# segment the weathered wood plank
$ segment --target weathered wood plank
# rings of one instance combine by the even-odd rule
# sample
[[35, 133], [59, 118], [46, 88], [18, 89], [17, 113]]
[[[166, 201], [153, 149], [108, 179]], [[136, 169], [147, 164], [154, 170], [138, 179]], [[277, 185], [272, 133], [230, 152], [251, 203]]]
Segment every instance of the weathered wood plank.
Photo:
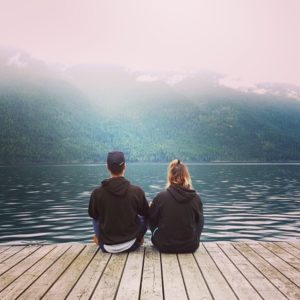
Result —
[[36, 251], [39, 247], [40, 246], [27, 246], [17, 253], [4, 261], [1, 263], [0, 264], [0, 275], [1, 275], [16, 265], [32, 253]]
[[59, 245], [36, 264], [28, 270], [20, 277], [11, 284], [0, 293], [0, 298], [7, 300], [16, 298], [24, 291], [42, 274], [52, 265], [53, 265], [58, 258], [71, 246], [64, 243], [64, 245]]
[[153, 246], [152, 248], [146, 247], [145, 250], [144, 265], [142, 283], [140, 299], [145, 300], [156, 300], [163, 299], [162, 276], [161, 263], [160, 258], [160, 254]]
[[193, 255], [194, 254], [178, 254], [178, 257], [183, 276], [187, 292], [189, 299], [200, 299], [204, 300], [209, 299], [213, 299], [206, 284], [198, 266]]
[[0, 254], [10, 248], [10, 246], [0, 246]]
[[163, 279], [163, 283], [164, 295], [165, 299], [188, 299], [184, 283], [179, 264], [178, 259], [176, 254], [166, 254], [162, 253], [161, 256], [162, 269]]
[[79, 244], [75, 245], [72, 245], [53, 265], [34, 282], [18, 299], [40, 299], [68, 267], [76, 257], [80, 253], [84, 247], [84, 245]]
[[289, 253], [279, 246], [273, 243], [261, 243], [261, 247], [262, 246], [266, 248], [273, 253], [278, 256], [283, 260], [289, 264], [293, 267], [298, 271], [297, 274], [300, 275], [299, 273], [300, 269], [300, 260], [296, 257]]
[[289, 279], [293, 282], [299, 287], [300, 287], [300, 276], [299, 272], [295, 268], [291, 266], [282, 259], [277, 256], [269, 250], [263, 246], [259, 244], [251, 244], [250, 242], [249, 246], [279, 271], [283, 274]]
[[44, 246], [40, 248], [25, 259], [23, 261], [16, 265], [5, 273], [0, 277], [0, 291], [1, 291], [20, 276], [33, 265], [41, 259], [55, 247], [54, 245], [50, 246]]
[[290, 244], [286, 242], [275, 242], [276, 246], [277, 245], [292, 255], [298, 258], [299, 260], [300, 258], [300, 250], [297, 248], [296, 248]]
[[262, 274], [262, 273], [257, 270], [239, 251], [234, 248], [232, 244], [228, 243], [217, 243], [222, 250], [227, 256], [247, 279], [252, 285], [259, 294], [265, 299], [273, 299], [282, 300], [287, 298], [266, 278]]
[[77, 299], [86, 300], [90, 298], [107, 264], [112, 254], [107, 253], [103, 253], [100, 249], [96, 254], [93, 259], [88, 266], [70, 293], [66, 298], [70, 300]]
[[208, 254], [202, 243], [200, 247], [194, 254], [197, 262], [208, 285], [208, 287], [212, 294], [215, 299], [219, 299], [223, 300], [228, 299], [228, 300], [237, 299], [236, 295], [234, 293], [229, 285], [224, 278], [222, 274], [214, 262]]
[[151, 246], [141, 248], [140, 252], [125, 253], [115, 255], [99, 252], [95, 254], [97, 247], [91, 244], [86, 245], [72, 244], [51, 245], [38, 247], [10, 246], [0, 254], [0, 271], [4, 272], [0, 277], [0, 299], [51, 299], [115, 299], [171, 299], [261, 299], [300, 299], [300, 290], [298, 285], [300, 278], [300, 249], [295, 247], [295, 242], [283, 242], [227, 243], [220, 243], [202, 243], [200, 249], [193, 254], [161, 254]]
[[116, 299], [139, 299], [139, 295], [141, 283], [143, 266], [144, 254], [144, 248], [140, 247], [137, 251], [131, 252], [129, 253], [123, 273], [120, 283], [119, 288], [117, 292]]
[[289, 242], [289, 244], [300, 250], [300, 242], [298, 241], [291, 241], [293, 242]]
[[126, 253], [122, 253], [118, 254], [114, 254], [109, 261], [103, 274], [91, 298], [97, 300], [100, 299], [114, 299], [117, 292], [118, 287], [127, 258], [128, 254]]
[[13, 246], [11, 247], [2, 253], [1, 252], [0, 259], [0, 263], [1, 263], [8, 259], [12, 256], [20, 251], [26, 247], [24, 246]]
[[245, 278], [239, 271], [236, 267], [227, 257], [215, 243], [208, 243], [204, 245], [206, 249], [222, 273], [225, 278], [237, 295], [239, 299], [261, 299], [260, 295], [257, 293]]
[[288, 279], [269, 263], [264, 259], [257, 254], [254, 250], [243, 243], [233, 243], [234, 247], [239, 251], [259, 270], [263, 273], [265, 277], [269, 280], [285, 295], [290, 299], [300, 299], [300, 292], [298, 287]]
[[47, 292], [42, 298], [46, 300], [54, 299], [56, 296], [59, 299], [64, 299], [68, 294], [79, 278], [82, 273], [89, 263], [95, 254], [98, 248], [96, 244], [88, 244], [62, 275]]

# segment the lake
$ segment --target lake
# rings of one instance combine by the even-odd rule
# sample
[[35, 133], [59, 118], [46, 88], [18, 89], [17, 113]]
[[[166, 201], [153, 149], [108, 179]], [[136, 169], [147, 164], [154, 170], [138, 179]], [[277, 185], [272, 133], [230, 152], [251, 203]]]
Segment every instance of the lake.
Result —
[[[268, 241], [300, 238], [300, 164], [189, 164], [194, 187], [200, 194], [204, 205], [205, 223], [201, 241], [230, 241], [251, 239]], [[93, 233], [90, 219], [87, 212], [90, 193], [102, 180], [108, 176], [105, 165], [73, 165], [39, 166], [18, 166], [0, 167], [0, 243], [18, 244], [25, 243], [91, 242]], [[140, 164], [128, 163], [126, 176], [132, 183], [140, 185], [145, 191], [147, 197], [150, 201], [159, 191], [164, 190], [167, 164]], [[148, 232], [147, 238], [151, 238]]]

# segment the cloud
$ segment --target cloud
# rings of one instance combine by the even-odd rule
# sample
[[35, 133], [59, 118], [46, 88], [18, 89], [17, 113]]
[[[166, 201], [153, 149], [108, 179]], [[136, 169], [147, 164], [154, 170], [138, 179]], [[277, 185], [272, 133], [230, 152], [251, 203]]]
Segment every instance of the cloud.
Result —
[[242, 91], [247, 92], [250, 90], [252, 90], [256, 89], [256, 85], [254, 82], [237, 77], [227, 76], [220, 79], [219, 79], [218, 83], [223, 86]]
[[152, 82], [160, 80], [158, 79], [160, 78], [150, 75], [141, 75], [137, 77], [136, 80], [136, 81], [143, 82]]
[[267, 93], [268, 91], [266, 89], [262, 88], [257, 88], [259, 89], [254, 89], [253, 92], [257, 94], [261, 94], [262, 95]]
[[173, 74], [168, 72], [169, 73], [165, 73], [161, 72], [162, 73], [155, 73], [155, 76], [153, 73], [152, 75], [148, 74], [139, 75], [136, 79], [136, 81], [143, 82], [150, 82], [161, 81], [171, 86], [175, 85], [185, 79], [191, 76], [192, 72], [191, 74], [181, 73], [177, 73]]
[[13, 56], [7, 61], [7, 65], [14, 65], [18, 67], [23, 68], [27, 66], [27, 62], [21, 60], [21, 55], [22, 54], [18, 53], [17, 54]]
[[246, 93], [253, 93], [261, 95], [267, 94], [280, 97], [281, 96], [290, 98], [300, 100], [300, 88], [297, 86], [281, 84], [271, 83], [260, 83], [242, 79], [242, 78], [233, 77], [229, 76], [226, 76], [218, 80], [219, 85], [223, 86], [240, 91]]
[[185, 74], [175, 74], [177, 75], [170, 76], [164, 79], [166, 80], [164, 80], [167, 84], [171, 85], [174, 85], [180, 82], [186, 78], [189, 77]]

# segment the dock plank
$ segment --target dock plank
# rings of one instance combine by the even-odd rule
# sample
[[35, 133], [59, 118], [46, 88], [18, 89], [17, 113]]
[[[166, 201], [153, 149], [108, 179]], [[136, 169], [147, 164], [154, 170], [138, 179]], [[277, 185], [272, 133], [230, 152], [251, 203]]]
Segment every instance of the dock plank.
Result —
[[279, 246], [273, 243], [261, 243], [262, 247], [263, 246], [276, 255], [286, 262], [291, 266], [295, 268], [298, 272], [297, 273], [299, 276], [300, 267], [300, 263], [299, 259], [285, 250]]
[[118, 290], [116, 297], [116, 299], [139, 299], [139, 292], [141, 283], [143, 267], [144, 255], [144, 248], [142, 247], [136, 251], [129, 253], [123, 273]]
[[65, 299], [81, 275], [84, 270], [90, 262], [98, 249], [97, 245], [93, 244], [88, 244], [76, 258], [68, 268], [62, 275], [47, 292], [42, 299], [48, 300], [58, 297], [58, 299]]
[[293, 282], [299, 287], [300, 287], [300, 275], [298, 271], [293, 267], [287, 263], [282, 259], [269, 250], [265, 247], [260, 244], [256, 243], [250, 243], [248, 245], [273, 266], [284, 275]]
[[300, 250], [297, 248], [296, 248], [292, 245], [286, 242], [275, 242], [274, 244], [278, 245], [280, 247], [285, 250], [285, 251], [298, 258], [299, 260], [300, 258]]
[[115, 295], [116, 295], [119, 284], [122, 274], [127, 259], [128, 253], [122, 253], [118, 254], [113, 254], [107, 265], [93, 294], [91, 299], [95, 300], [100, 299], [106, 300], [107, 299], [114, 299]]
[[290, 244], [296, 248], [300, 250], [300, 242], [296, 241], [293, 241], [288, 243]]
[[258, 271], [256, 267], [242, 255], [239, 251], [234, 248], [232, 244], [228, 243], [217, 243], [220, 248], [234, 264], [251, 284], [255, 289], [259, 293], [263, 299], [272, 299], [283, 300], [287, 298], [259, 271]]
[[10, 248], [10, 246], [0, 246], [0, 254]]
[[0, 299], [6, 299], [4, 300], [15, 299], [20, 295], [48, 269], [48, 268], [54, 264], [59, 257], [61, 257], [70, 246], [65, 244], [66, 245], [61, 245], [57, 246], [41, 260], [24, 273], [24, 274], [3, 290], [0, 294]]
[[194, 254], [178, 254], [178, 257], [183, 276], [188, 296], [189, 299], [197, 299], [206, 300], [213, 299], [211, 295], [203, 277], [193, 255]]
[[225, 278], [237, 295], [239, 299], [244, 300], [242, 299], [248, 300], [253, 299], [262, 299], [258, 293], [255, 290], [249, 283], [238, 269], [227, 257], [215, 243], [208, 243], [204, 245], [206, 249], [222, 273]]
[[165, 299], [188, 299], [184, 283], [179, 264], [178, 259], [176, 254], [169, 254], [161, 253], [161, 259], [163, 279], [163, 283], [164, 295]]
[[0, 255], [0, 263], [1, 263], [8, 259], [26, 247], [24, 246], [13, 246], [11, 247], [2, 253]]
[[160, 257], [160, 253], [153, 247], [146, 247], [145, 252], [143, 274], [141, 292], [140, 298], [143, 300], [156, 300], [163, 299], [162, 276], [161, 264]]
[[107, 264], [112, 254], [104, 253], [100, 250], [96, 254], [93, 259], [88, 266], [66, 299], [72, 300], [77, 299], [86, 300], [90, 298], [97, 284], [100, 279]]
[[55, 246], [51, 245], [52, 246], [45, 246], [40, 248], [36, 251], [34, 252], [21, 262], [13, 267], [0, 277], [0, 291], [1, 291], [20, 276], [48, 253], [52, 250], [53, 250]]
[[218, 268], [207, 252], [202, 243], [200, 247], [194, 254], [194, 255], [204, 277], [209, 289], [213, 295], [214, 299], [227, 300], [237, 299], [236, 295], [235, 295], [230, 286], [227, 282]]
[[22, 300], [30, 299], [35, 300], [33, 299], [38, 299], [42, 298], [47, 291], [56, 281], [61, 275], [68, 267], [76, 257], [80, 253], [85, 246], [81, 244], [76, 245], [72, 245], [53, 265], [34, 282], [18, 299], [24, 299]]
[[32, 253], [36, 251], [39, 247], [40, 246], [27, 246], [20, 251], [15, 254], [7, 259], [1, 263], [0, 264], [0, 275], [1, 275], [16, 265], [23, 260]]
[[287, 278], [272, 265], [263, 258], [247, 245], [243, 243], [233, 243], [234, 247], [241, 253], [269, 280], [287, 297], [290, 299], [300, 299], [300, 292], [298, 287]]

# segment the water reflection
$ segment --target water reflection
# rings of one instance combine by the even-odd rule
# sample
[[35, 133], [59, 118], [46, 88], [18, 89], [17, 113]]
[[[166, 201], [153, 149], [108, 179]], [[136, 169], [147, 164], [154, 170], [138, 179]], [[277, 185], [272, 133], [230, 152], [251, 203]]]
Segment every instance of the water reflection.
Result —
[[[258, 240], [283, 240], [300, 237], [300, 213], [299, 209], [300, 195], [300, 165], [191, 165], [190, 169], [194, 186], [200, 193], [204, 204], [205, 214], [205, 226], [202, 241], [255, 239]], [[35, 242], [39, 243], [74, 242], [90, 242], [93, 234], [90, 219], [87, 214], [87, 209], [90, 193], [108, 173], [104, 165], [82, 165], [80, 166], [58, 166], [0, 167], [0, 211], [1, 215], [0, 224], [0, 243], [28, 243]], [[145, 191], [147, 197], [150, 201], [157, 193], [165, 188], [166, 164], [128, 164], [126, 176], [134, 183], [141, 185]]]

